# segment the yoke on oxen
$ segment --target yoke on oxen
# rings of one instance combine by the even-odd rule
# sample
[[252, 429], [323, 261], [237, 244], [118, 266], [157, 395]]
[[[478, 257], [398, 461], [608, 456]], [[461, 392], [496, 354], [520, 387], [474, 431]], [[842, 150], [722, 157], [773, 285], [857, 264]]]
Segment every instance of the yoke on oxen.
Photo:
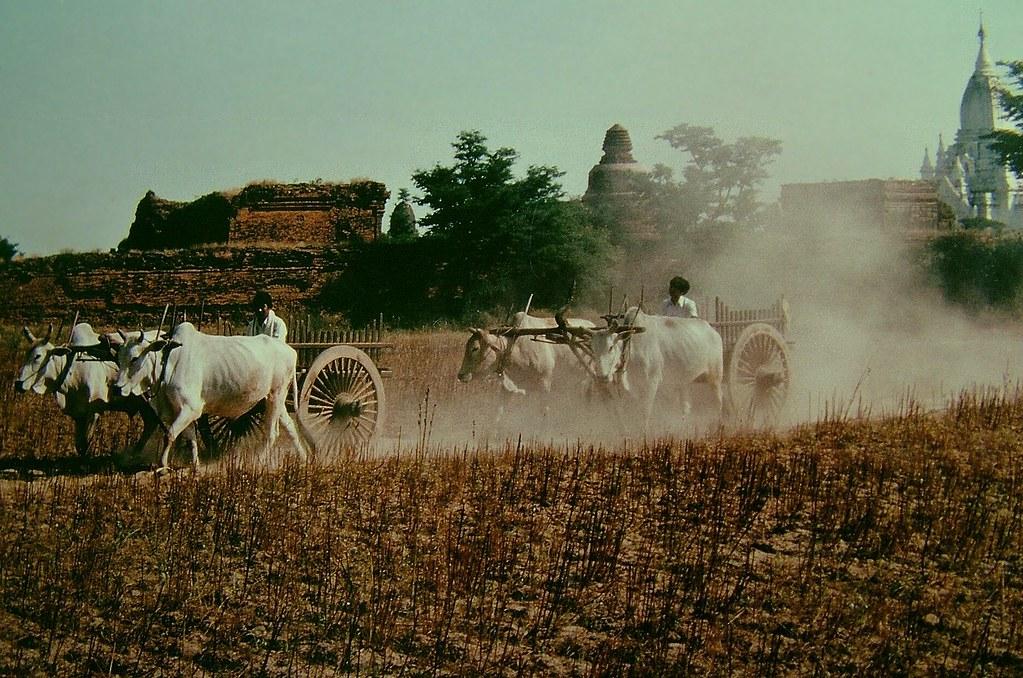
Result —
[[487, 332], [508, 339], [508, 347], [502, 355], [507, 356], [513, 342], [520, 337], [531, 337], [533, 341], [567, 346], [590, 378], [590, 383], [603, 395], [611, 395], [610, 387], [613, 385], [628, 390], [627, 380], [624, 379], [629, 353], [627, 349], [622, 352], [622, 357], [615, 370], [615, 376], [610, 383], [606, 379], [601, 379], [597, 371], [591, 339], [596, 332], [608, 331], [623, 337], [627, 348], [632, 335], [645, 331], [644, 327], [633, 324], [624, 313], [618, 314], [608, 314], [601, 316], [605, 321], [606, 327], [590, 327], [571, 324], [565, 317], [567, 306], [554, 313], [555, 327], [533, 328], [506, 326], [491, 329]]

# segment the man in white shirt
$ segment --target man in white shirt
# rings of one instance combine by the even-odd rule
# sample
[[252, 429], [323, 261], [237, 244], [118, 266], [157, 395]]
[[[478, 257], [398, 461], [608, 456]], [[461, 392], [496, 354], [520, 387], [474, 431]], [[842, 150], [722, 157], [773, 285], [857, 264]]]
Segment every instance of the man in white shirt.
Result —
[[684, 296], [690, 290], [690, 284], [686, 279], [680, 276], [676, 276], [669, 282], [669, 297], [663, 300], [660, 315], [664, 316], [688, 318], [693, 317], [698, 317], [698, 310], [694, 301]]
[[285, 322], [272, 311], [273, 303], [271, 295], [266, 290], [260, 290], [254, 296], [252, 302], [253, 318], [249, 325], [248, 334], [252, 336], [263, 334], [286, 341], [287, 329]]

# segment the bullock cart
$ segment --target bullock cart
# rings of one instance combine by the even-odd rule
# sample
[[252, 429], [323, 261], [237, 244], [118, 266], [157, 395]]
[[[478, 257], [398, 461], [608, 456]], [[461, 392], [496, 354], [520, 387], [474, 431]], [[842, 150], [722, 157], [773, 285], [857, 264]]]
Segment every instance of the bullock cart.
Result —
[[[289, 409], [296, 414], [302, 427], [315, 446], [318, 454], [331, 455], [344, 449], [363, 446], [371, 442], [381, 429], [387, 410], [383, 379], [391, 376], [391, 369], [378, 365], [385, 352], [393, 349], [393, 344], [383, 340], [382, 321], [374, 322], [369, 328], [358, 330], [343, 330], [335, 328], [318, 328], [307, 318], [289, 319], [287, 343], [298, 352], [298, 402], [293, 403], [289, 394]], [[202, 433], [207, 445], [223, 451], [248, 436], [262, 424], [264, 406], [260, 404], [248, 413], [234, 420], [210, 416], [208, 429]], [[213, 332], [230, 335], [234, 330], [229, 323], [221, 321]]]
[[[765, 425], [776, 421], [787, 399], [791, 383], [791, 368], [788, 348], [791, 342], [786, 339], [789, 321], [788, 303], [783, 298], [768, 307], [755, 309], [732, 309], [716, 297], [712, 307], [705, 303], [700, 305], [701, 314], [722, 337], [724, 365], [724, 383], [729, 410], [739, 422], [755, 425]], [[490, 331], [510, 337], [531, 337], [535, 340], [567, 345], [592, 378], [597, 392], [609, 396], [618, 391], [596, 377], [593, 350], [588, 339], [593, 330], [569, 326], [557, 314], [559, 327], [550, 329], [502, 327]], [[625, 324], [625, 313], [609, 314], [603, 316], [607, 324], [603, 329], [632, 334], [642, 332], [644, 328]], [[617, 370], [620, 376], [627, 367], [628, 350]]]

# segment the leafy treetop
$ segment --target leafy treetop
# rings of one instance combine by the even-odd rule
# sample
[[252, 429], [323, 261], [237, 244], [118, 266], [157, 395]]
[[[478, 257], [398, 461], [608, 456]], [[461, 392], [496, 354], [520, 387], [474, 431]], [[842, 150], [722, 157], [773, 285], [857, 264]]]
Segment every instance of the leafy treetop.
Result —
[[1008, 77], [1020, 91], [1014, 91], [1009, 87], [1002, 87], [999, 91], [1000, 104], [1006, 119], [1016, 126], [1017, 130], [1000, 129], [989, 135], [993, 140], [991, 146], [1000, 156], [1001, 162], [1012, 171], [1017, 178], [1023, 180], [1023, 60], [1008, 62], [998, 62], [1008, 68]]
[[728, 224], [739, 226], [754, 226], [760, 219], [763, 206], [758, 199], [758, 187], [768, 175], [766, 167], [781, 151], [781, 141], [757, 136], [740, 137], [733, 144], [722, 141], [712, 128], [682, 123], [656, 137], [688, 156], [680, 181], [675, 181], [673, 169], [658, 163], [651, 174], [654, 191], [654, 209], [658, 214], [663, 230], [684, 232], [699, 228]]
[[0, 237], [0, 262], [5, 263], [10, 261], [19, 254], [18, 244], [11, 242], [5, 237]]
[[564, 173], [552, 166], [530, 166], [520, 179], [512, 171], [519, 154], [511, 148], [489, 149], [480, 131], [462, 131], [454, 143], [454, 164], [415, 172], [412, 178], [422, 195], [417, 202], [431, 209], [420, 221], [429, 238], [446, 240], [451, 258], [443, 264], [445, 278], [440, 284], [446, 295], [464, 300], [467, 311], [522, 304], [530, 293], [536, 295], [536, 303], [552, 305], [565, 301], [575, 282], [582, 288], [595, 281], [609, 254], [608, 238], [579, 204], [561, 201], [565, 194], [558, 180]]

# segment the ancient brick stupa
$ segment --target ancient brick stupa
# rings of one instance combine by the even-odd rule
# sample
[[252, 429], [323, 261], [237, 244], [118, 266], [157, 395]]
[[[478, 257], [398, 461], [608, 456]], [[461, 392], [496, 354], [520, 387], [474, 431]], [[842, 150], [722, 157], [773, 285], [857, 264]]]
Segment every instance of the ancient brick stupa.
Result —
[[606, 131], [603, 146], [604, 153], [598, 164], [594, 165], [590, 171], [585, 199], [590, 200], [635, 194], [637, 175], [644, 175], [648, 172], [632, 157], [632, 144], [628, 131], [618, 123]]
[[653, 225], [640, 208], [640, 202], [649, 173], [644, 166], [636, 162], [632, 154], [632, 143], [628, 132], [621, 124], [615, 124], [606, 131], [603, 146], [604, 154], [598, 163], [589, 171], [588, 186], [582, 200], [593, 206], [602, 209], [617, 223], [623, 244], [652, 240], [657, 236]]

